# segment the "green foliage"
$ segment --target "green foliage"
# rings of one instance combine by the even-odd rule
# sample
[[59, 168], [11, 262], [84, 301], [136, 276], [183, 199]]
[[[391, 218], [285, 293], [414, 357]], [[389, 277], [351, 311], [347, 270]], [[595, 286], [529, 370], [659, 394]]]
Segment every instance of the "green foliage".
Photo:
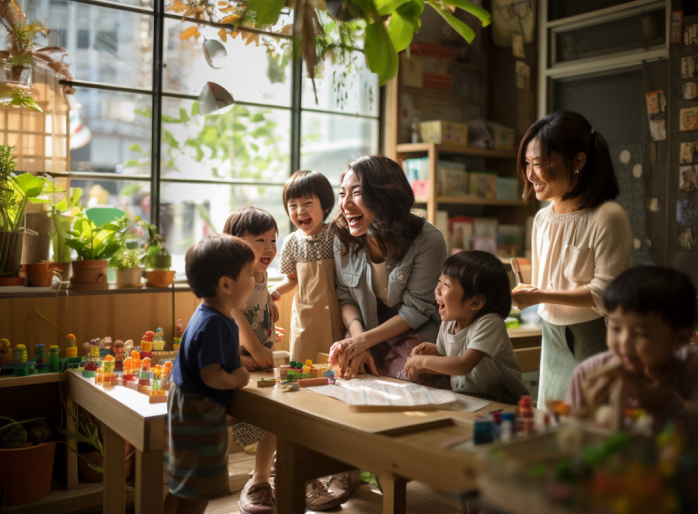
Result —
[[274, 25], [278, 20], [282, 10], [285, 6], [285, 0], [249, 0], [248, 7], [250, 11], [256, 12], [257, 16], [257, 23], [261, 25]]
[[[103, 457], [104, 453], [102, 442], [99, 435], [99, 427], [87, 411], [75, 405], [76, 412], [66, 405], [65, 401], [63, 401], [64, 407], [67, 411], [68, 415], [72, 418], [73, 424], [76, 430], [72, 431], [61, 427], [56, 428], [62, 435], [79, 443], [87, 445], [96, 451]], [[103, 472], [102, 468], [94, 464], [76, 452], [79, 458], [83, 459], [87, 464], [91, 468], [98, 472]], [[73, 450], [72, 446], [67, 447]]]
[[128, 249], [122, 248], [110, 259], [110, 266], [118, 270], [132, 269], [142, 266], [146, 253], [142, 248]]
[[74, 188], [71, 195], [54, 204], [51, 215], [54, 228], [52, 235], [53, 258], [54, 262], [63, 263], [71, 261], [70, 248], [66, 243], [70, 236], [74, 219], [82, 211], [78, 204], [83, 192], [81, 188]]
[[97, 226], [94, 221], [83, 214], [75, 218], [72, 229], [70, 232], [71, 238], [65, 241], [68, 246], [76, 251], [80, 260], [91, 260], [108, 259], [114, 255], [125, 243], [124, 238], [124, 234], [129, 224], [129, 217], [125, 216], [118, 220], [101, 226]]
[[[0, 448], [22, 448], [27, 446], [28, 433], [26, 428], [22, 425], [44, 420], [44, 417], [38, 417], [23, 421], [17, 421], [11, 418], [4, 416], [0, 416], [0, 423], [3, 423], [0, 427]], [[28, 446], [32, 446], [30, 442]]]

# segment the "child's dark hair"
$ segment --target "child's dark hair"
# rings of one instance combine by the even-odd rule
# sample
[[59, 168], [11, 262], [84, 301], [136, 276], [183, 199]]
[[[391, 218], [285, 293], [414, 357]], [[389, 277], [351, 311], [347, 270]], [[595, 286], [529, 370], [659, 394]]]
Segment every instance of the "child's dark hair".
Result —
[[199, 241], [190, 246], [185, 255], [185, 267], [187, 279], [191, 289], [197, 298], [208, 298], [217, 296], [216, 289], [219, 279], [224, 276], [237, 280], [243, 267], [248, 263], [253, 262], [255, 258], [253, 250], [244, 240], [226, 234], [210, 236]]
[[[548, 168], [553, 150], [561, 155], [567, 166], [567, 172], [571, 187], [562, 197], [562, 201], [574, 198], [578, 199], [581, 208], [593, 208], [606, 201], [615, 199], [620, 191], [608, 146], [604, 138], [591, 125], [588, 120], [578, 113], [566, 111], [557, 111], [538, 120], [528, 129], [520, 144], [518, 159], [518, 173], [524, 184], [524, 198], [528, 198], [533, 190], [532, 183], [526, 178], [526, 153], [529, 143], [536, 138], [540, 145], [540, 165], [544, 179], [548, 177]], [[586, 161], [583, 167], [578, 173], [574, 171], [573, 158], [580, 153], [586, 154]]]
[[490, 313], [495, 313], [504, 318], [509, 316], [512, 304], [512, 298], [508, 274], [502, 262], [495, 256], [487, 252], [475, 251], [462, 251], [448, 258], [442, 267], [441, 274], [458, 280], [464, 292], [463, 301], [470, 299], [480, 295], [485, 299], [485, 304], [478, 312], [477, 317]]
[[269, 212], [255, 207], [250, 206], [238, 209], [232, 212], [227, 219], [224, 226], [223, 232], [230, 235], [238, 237], [243, 237], [246, 235], [257, 236], [274, 229], [276, 234], [278, 234], [278, 227], [274, 218]]
[[335, 195], [329, 180], [323, 175], [316, 171], [298, 170], [285, 182], [282, 195], [284, 207], [288, 215], [288, 201], [305, 197], [311, 197], [315, 196], [319, 199], [324, 216], [322, 220], [325, 220], [334, 206], [335, 200]]
[[625, 312], [631, 312], [640, 314], [653, 313], [660, 315], [663, 320], [676, 331], [692, 326], [696, 318], [696, 290], [687, 275], [674, 269], [656, 266], [639, 266], [625, 271], [609, 284], [603, 293], [603, 300], [606, 308], [609, 313], [619, 309]]

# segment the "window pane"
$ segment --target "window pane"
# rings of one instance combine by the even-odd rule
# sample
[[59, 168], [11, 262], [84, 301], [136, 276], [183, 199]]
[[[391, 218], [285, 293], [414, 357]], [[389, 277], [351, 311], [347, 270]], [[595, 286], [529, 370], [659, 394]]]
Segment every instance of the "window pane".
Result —
[[99, 206], [107, 206], [120, 209], [132, 216], [139, 216], [146, 221], [150, 221], [150, 182], [146, 181], [84, 179], [79, 178], [72, 178], [69, 185], [73, 189], [78, 188], [82, 189], [83, 193], [79, 201], [79, 205], [84, 208], [89, 208]]
[[269, 211], [275, 218], [279, 227], [280, 233], [277, 239], [277, 256], [269, 268], [269, 277], [279, 276], [280, 253], [283, 239], [289, 232], [290, 223], [281, 202], [282, 194], [282, 187], [278, 186], [259, 187], [255, 186], [219, 185], [180, 183], [169, 183], [165, 181], [161, 185], [161, 203], [160, 214], [161, 232], [167, 240], [167, 247], [173, 257], [173, 267], [177, 272], [177, 278], [185, 278], [184, 256], [189, 246], [202, 238], [222, 231], [226, 220], [231, 211], [241, 207], [252, 205]]
[[[164, 89], [188, 94], [199, 95], [204, 84], [209, 81], [217, 83], [228, 89], [236, 100], [284, 106], [291, 106], [291, 40], [269, 36], [260, 36], [241, 31], [234, 40], [229, 34], [224, 45], [228, 55], [215, 61], [218, 70], [211, 68], [204, 55], [203, 46], [205, 39], [221, 41], [218, 28], [176, 20], [166, 19], [165, 66], [163, 77]], [[199, 38], [180, 39], [180, 34], [191, 27], [197, 27], [201, 34]], [[258, 38], [257, 42], [243, 41], [243, 35]]]
[[[66, 49], [70, 64], [70, 72], [75, 79], [133, 87], [152, 88], [152, 16], [138, 14], [107, 8], [54, 0], [43, 2], [33, 0], [25, 3], [25, 13], [29, 21], [41, 21], [52, 31], [46, 36], [37, 37], [38, 46], [57, 45]], [[133, 0], [133, 5], [143, 5]]]
[[550, 21], [586, 13], [623, 4], [628, 2], [628, 0], [586, 0], [584, 1], [552, 1], [548, 3], [548, 15]]
[[379, 98], [380, 94], [378, 76], [370, 71], [367, 67], [364, 55], [359, 52], [352, 52], [347, 61], [338, 61], [334, 63], [328, 57], [317, 70], [318, 74], [315, 79], [315, 86], [317, 93], [317, 103], [316, 103], [312, 80], [307, 77], [307, 69], [304, 62], [303, 70], [302, 99], [303, 108], [356, 113], [363, 115], [379, 116]]
[[566, 32], [557, 33], [556, 43], [557, 61], [559, 62], [598, 57], [614, 53], [641, 49], [664, 44], [665, 34], [665, 12], [663, 8], [649, 12], [600, 24], [588, 26]]
[[80, 107], [71, 111], [70, 129], [71, 133], [71, 167], [73, 171], [100, 171], [144, 175], [150, 175], [151, 126], [150, 111], [152, 100], [149, 95], [137, 95], [90, 89], [76, 88], [75, 99]]
[[284, 182], [289, 175], [290, 123], [290, 110], [237, 106], [224, 114], [204, 117], [198, 114], [198, 103], [193, 101], [163, 98], [163, 134], [162, 139], [163, 177], [190, 178], [241, 178]]
[[302, 115], [301, 167], [318, 171], [326, 175], [332, 184], [337, 184], [341, 173], [346, 167], [348, 160], [353, 157], [357, 157], [365, 153], [376, 152], [378, 148], [379, 121], [374, 119], [357, 118], [346, 116], [315, 113], [304, 111]]

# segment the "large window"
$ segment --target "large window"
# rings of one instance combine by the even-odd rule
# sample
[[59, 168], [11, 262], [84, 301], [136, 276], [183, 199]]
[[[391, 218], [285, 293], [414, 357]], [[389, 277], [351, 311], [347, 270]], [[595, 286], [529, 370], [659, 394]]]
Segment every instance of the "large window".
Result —
[[[377, 77], [366, 69], [364, 56], [359, 51], [340, 64], [328, 59], [318, 71], [314, 86], [302, 64], [291, 59], [293, 11], [289, 9], [271, 30], [242, 30], [234, 38], [229, 31], [223, 44], [228, 55], [209, 65], [203, 54], [204, 40], [221, 40], [221, 26], [161, 11], [165, 3], [152, 0], [101, 1], [19, 0], [28, 20], [43, 22], [51, 31], [43, 44], [59, 45], [67, 49], [75, 94], [71, 101], [71, 187], [82, 187], [84, 205], [112, 205], [157, 224], [166, 239], [179, 278], [184, 278], [184, 252], [194, 240], [222, 230], [226, 217], [234, 209], [251, 204], [271, 211], [280, 227], [279, 248], [292, 227], [281, 202], [282, 185], [296, 168], [314, 169], [325, 174], [334, 185], [350, 157], [379, 150], [379, 90]], [[198, 95], [207, 82], [217, 83], [231, 93], [237, 104], [223, 115], [199, 116]], [[153, 142], [160, 138], [159, 161], [153, 163]], [[201, 37], [183, 38], [181, 33], [193, 26]], [[278, 272], [278, 257], [269, 270], [272, 275]], [[161, 48], [162, 66], [153, 66]], [[159, 105], [161, 116], [153, 117]]]

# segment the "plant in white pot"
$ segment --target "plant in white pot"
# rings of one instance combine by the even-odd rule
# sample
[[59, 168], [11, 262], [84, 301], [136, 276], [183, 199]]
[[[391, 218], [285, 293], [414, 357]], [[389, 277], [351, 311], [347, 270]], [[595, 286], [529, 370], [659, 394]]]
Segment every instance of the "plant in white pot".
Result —
[[115, 268], [116, 286], [120, 288], [125, 287], [141, 287], [142, 267], [145, 256], [145, 251], [141, 248], [134, 248], [130, 249], [123, 246], [110, 260], [110, 266]]
[[171, 256], [164, 245], [165, 239], [157, 233], [156, 227], [152, 225], [148, 225], [148, 229], [150, 240], [146, 252], [146, 266], [145, 277], [147, 281], [146, 285], [150, 287], [169, 287], [172, 283], [174, 279], [175, 271], [170, 270], [172, 260]]

